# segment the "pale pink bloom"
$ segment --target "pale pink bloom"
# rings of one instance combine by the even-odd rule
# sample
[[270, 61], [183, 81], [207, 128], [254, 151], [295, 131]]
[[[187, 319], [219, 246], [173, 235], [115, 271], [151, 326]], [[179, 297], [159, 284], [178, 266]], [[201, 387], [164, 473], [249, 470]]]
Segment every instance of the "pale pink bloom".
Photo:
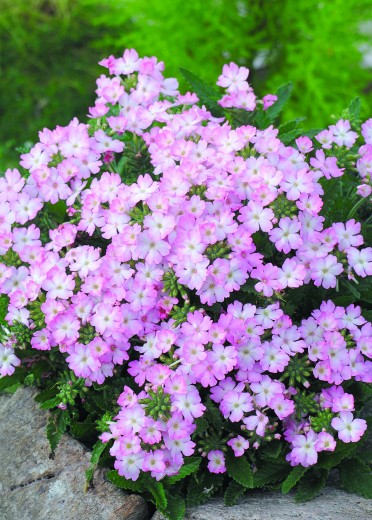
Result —
[[353, 415], [351, 411], [344, 411], [340, 413], [338, 417], [333, 418], [331, 424], [334, 429], [338, 431], [338, 435], [339, 439], [346, 443], [353, 442], [358, 442], [365, 432], [367, 428], [367, 422], [363, 419], [354, 419]]

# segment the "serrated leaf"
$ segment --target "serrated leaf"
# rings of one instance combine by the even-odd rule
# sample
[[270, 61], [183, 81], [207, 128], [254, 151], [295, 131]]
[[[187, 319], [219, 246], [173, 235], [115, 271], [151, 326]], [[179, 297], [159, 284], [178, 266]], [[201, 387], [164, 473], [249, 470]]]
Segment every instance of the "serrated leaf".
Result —
[[253, 482], [255, 488], [259, 488], [286, 478], [290, 470], [290, 466], [287, 464], [271, 464], [267, 466], [259, 469], [253, 473]]
[[254, 116], [253, 122], [256, 127], [262, 130], [270, 126], [271, 120], [267, 114], [262, 108], [256, 107], [256, 110], [253, 112]]
[[223, 483], [225, 478], [225, 474], [217, 474], [206, 473], [197, 476], [201, 478], [197, 480], [194, 478], [191, 479], [188, 487], [187, 496], [187, 507], [193, 507], [206, 502], [208, 498], [215, 494], [217, 490], [221, 487]]
[[280, 140], [286, 145], [290, 144], [291, 143], [298, 137], [302, 135], [302, 129], [300, 128], [296, 128], [291, 131], [281, 135], [280, 137], [279, 135]]
[[219, 410], [212, 401], [208, 398], [206, 401], [206, 406], [207, 410], [204, 416], [208, 421], [217, 431], [221, 429], [222, 425], [222, 416], [220, 411]]
[[95, 468], [93, 467], [91, 467], [86, 470], [85, 471], [86, 483], [86, 487], [85, 485], [86, 490], [89, 489], [91, 483], [93, 479]]
[[253, 477], [251, 467], [247, 459], [243, 456], [237, 457], [230, 453], [226, 457], [226, 468], [229, 476], [237, 482], [246, 488], [253, 488]]
[[42, 403], [54, 397], [58, 391], [58, 390], [55, 386], [54, 388], [50, 388], [43, 391], [37, 394], [34, 398], [35, 401], [39, 403]]
[[40, 409], [45, 410], [51, 409], [56, 407], [61, 403], [61, 399], [58, 397], [54, 397], [54, 398], [47, 400], [41, 403], [39, 407]]
[[277, 440], [275, 440], [266, 445], [261, 453], [261, 457], [264, 459], [274, 460], [277, 459], [281, 452], [283, 446], [281, 442]]
[[134, 481], [127, 479], [124, 477], [120, 476], [116, 470], [111, 470], [106, 473], [106, 478], [116, 486], [122, 489], [130, 490], [139, 493], [141, 493], [147, 490], [147, 485], [139, 481]]
[[295, 498], [296, 502], [304, 502], [312, 499], [316, 497], [325, 485], [327, 480], [328, 475], [328, 471], [324, 470], [319, 471], [311, 472], [306, 475], [302, 478], [297, 491]]
[[229, 120], [232, 124], [234, 128], [241, 126], [253, 124], [255, 117], [255, 112], [251, 112], [244, 109], [236, 109], [232, 108], [234, 109], [225, 109], [229, 116]]
[[357, 494], [366, 498], [372, 499], [372, 473], [368, 464], [358, 458], [353, 458], [342, 463], [339, 468], [341, 486], [349, 491]]
[[278, 133], [279, 138], [283, 135], [295, 129], [298, 129], [298, 124], [306, 119], [305, 117], [300, 117], [290, 121], [284, 123], [279, 126], [279, 135]]
[[195, 420], [196, 428], [192, 436], [193, 438], [201, 435], [208, 429], [209, 425], [208, 421], [202, 417], [198, 418]]
[[179, 68], [180, 72], [187, 82], [188, 82], [194, 93], [196, 93], [200, 101], [211, 111], [213, 115], [218, 116], [223, 116], [223, 109], [216, 101], [220, 98], [219, 93], [195, 75], [195, 74], [188, 70], [183, 68]]
[[173, 484], [181, 480], [197, 471], [200, 465], [201, 461], [201, 459], [197, 459], [195, 460], [190, 462], [183, 465], [179, 470], [177, 475], [168, 477], [168, 483]]
[[73, 436], [79, 439], [81, 439], [91, 435], [96, 432], [95, 422], [85, 421], [87, 422], [74, 422], [71, 426], [71, 427], [70, 431]]
[[284, 481], [281, 488], [283, 494], [286, 494], [296, 485], [306, 472], [308, 468], [306, 468], [302, 466], [296, 466], [290, 473]]
[[100, 439], [95, 444], [93, 448], [90, 461], [92, 465], [97, 465], [99, 461], [101, 455], [107, 446], [107, 443], [103, 443]]
[[186, 506], [184, 499], [180, 497], [168, 497], [168, 504], [165, 512], [167, 516], [170, 520], [181, 520], [183, 519], [185, 514]]
[[235, 504], [236, 504], [237, 500], [243, 495], [246, 490], [246, 488], [237, 482], [233, 480], [234, 481], [231, 481], [225, 492], [224, 497], [224, 502], [226, 506], [231, 506]]
[[52, 454], [54, 453], [62, 437], [66, 430], [67, 426], [67, 418], [64, 410], [53, 414], [48, 418], [46, 429], [47, 439], [48, 439]]
[[293, 84], [289, 82], [278, 89], [276, 93], [278, 100], [271, 106], [265, 112], [270, 121], [273, 122], [283, 109], [286, 103], [290, 97], [292, 93], [293, 89]]
[[187, 494], [187, 507], [195, 507], [203, 503], [208, 499], [208, 495], [203, 493], [204, 487], [203, 480], [200, 482], [196, 482], [198, 481], [192, 479], [188, 487]]
[[162, 512], [166, 510], [168, 502], [164, 488], [163, 484], [154, 480], [149, 483], [148, 489], [153, 497], [155, 502], [156, 507]]

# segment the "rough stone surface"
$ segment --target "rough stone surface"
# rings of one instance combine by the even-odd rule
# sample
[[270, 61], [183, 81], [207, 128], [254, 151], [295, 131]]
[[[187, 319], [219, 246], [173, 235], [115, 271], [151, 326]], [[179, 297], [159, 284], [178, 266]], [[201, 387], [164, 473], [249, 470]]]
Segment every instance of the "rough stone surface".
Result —
[[[205, 504], [188, 510], [184, 520], [315, 520], [366, 520], [372, 518], [372, 501], [345, 492], [333, 487], [328, 487], [314, 500], [300, 504], [294, 502], [292, 494], [284, 495], [280, 493], [266, 492], [253, 492], [241, 500], [236, 506], [225, 507], [221, 499], [215, 499]], [[164, 520], [163, 516], [158, 511], [151, 520]]]
[[50, 452], [45, 431], [48, 414], [39, 410], [38, 405], [33, 399], [33, 391], [28, 388], [17, 390], [15, 394], [0, 394], [0, 520], [144, 520], [149, 516], [145, 501], [139, 496], [125, 494], [104, 480], [104, 472], [95, 473], [95, 487], [85, 493], [85, 469], [89, 467], [90, 453], [77, 441], [67, 436], [63, 437], [53, 460], [48, 457]]

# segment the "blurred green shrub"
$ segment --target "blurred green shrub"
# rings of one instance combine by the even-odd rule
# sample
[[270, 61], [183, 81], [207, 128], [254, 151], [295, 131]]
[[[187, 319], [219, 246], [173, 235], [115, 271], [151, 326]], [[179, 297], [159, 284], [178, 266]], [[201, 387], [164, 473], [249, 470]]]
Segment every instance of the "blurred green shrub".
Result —
[[294, 0], [1, 0], [0, 29], [0, 161], [14, 162], [16, 155], [8, 151], [28, 139], [35, 139], [38, 128], [66, 123], [75, 115], [84, 118], [95, 78], [100, 72], [97, 61], [108, 54], [120, 54], [125, 47], [135, 47], [141, 55], [156, 55], [166, 63], [168, 74], [179, 77], [178, 70], [180, 66], [190, 70], [209, 82], [215, 81], [224, 62], [232, 60], [250, 67], [252, 83], [260, 95], [269, 92], [291, 79], [295, 86], [294, 95], [284, 115], [289, 118], [299, 114], [307, 116], [309, 126], [321, 126], [329, 122], [324, 114], [337, 113], [356, 95], [362, 95], [365, 114], [372, 99], [371, 69], [361, 68], [361, 46], [368, 41], [368, 35], [362, 34], [360, 27], [362, 22], [371, 18], [371, 0], [334, 0], [330, 1]]

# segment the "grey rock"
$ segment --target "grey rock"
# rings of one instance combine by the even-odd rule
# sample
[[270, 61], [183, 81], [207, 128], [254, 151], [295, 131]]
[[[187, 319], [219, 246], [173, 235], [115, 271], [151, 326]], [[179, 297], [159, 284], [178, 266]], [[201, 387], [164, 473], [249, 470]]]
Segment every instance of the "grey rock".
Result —
[[34, 392], [29, 388], [22, 388], [11, 394], [0, 394], [0, 520], [145, 520], [148, 514], [147, 505], [141, 497], [133, 494], [129, 495], [116, 488], [104, 478], [102, 469], [95, 474], [94, 488], [85, 491], [85, 471], [89, 466], [90, 453], [80, 443], [65, 434], [56, 451], [54, 460], [49, 458], [50, 451], [45, 431], [48, 413], [40, 410], [33, 399]]
[[[226, 507], [221, 499], [214, 499], [205, 504], [188, 510], [184, 520], [306, 520], [367, 520], [372, 518], [372, 501], [348, 493], [333, 487], [328, 487], [314, 500], [300, 504], [294, 502], [293, 494], [283, 495], [279, 492], [252, 492], [241, 500], [236, 506]], [[164, 520], [163, 516], [157, 511], [151, 520]]]

